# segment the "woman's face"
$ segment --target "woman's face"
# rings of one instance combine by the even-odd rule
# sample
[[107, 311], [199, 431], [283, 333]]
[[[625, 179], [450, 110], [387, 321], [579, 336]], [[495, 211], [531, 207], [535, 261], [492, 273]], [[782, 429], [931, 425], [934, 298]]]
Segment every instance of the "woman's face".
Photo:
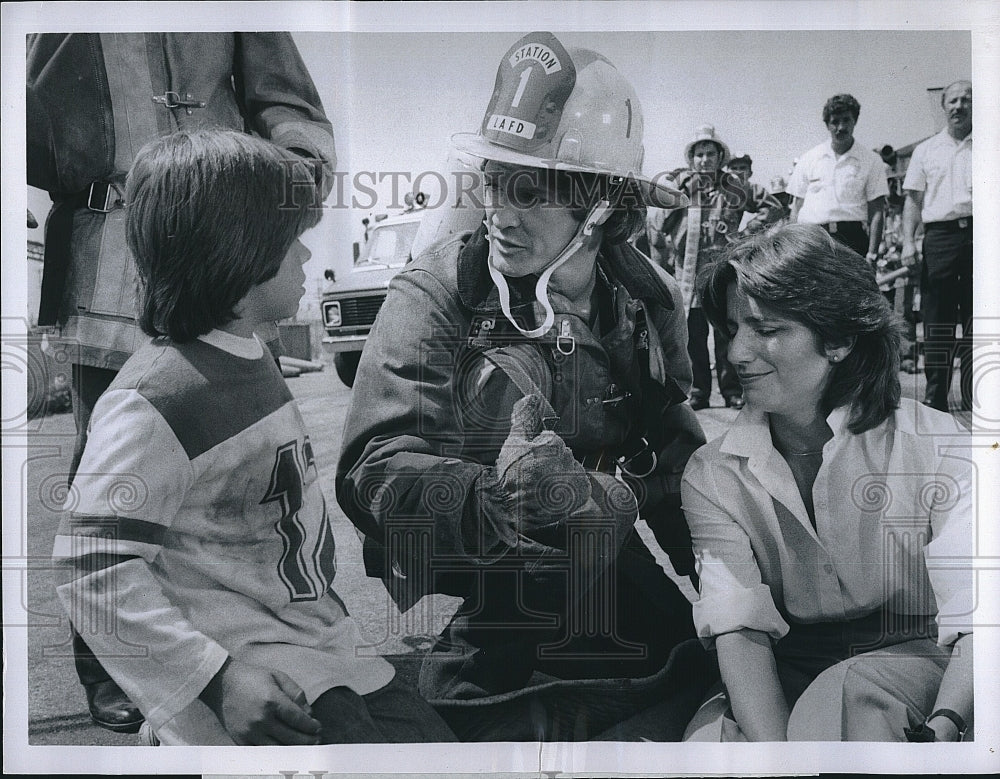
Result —
[[490, 161], [485, 167], [484, 180], [487, 223], [492, 244], [494, 264], [501, 273], [512, 278], [539, 273], [555, 259], [575, 235], [580, 223], [574, 216], [570, 208], [558, 203], [566, 201], [565, 196], [560, 200], [557, 192], [547, 184], [539, 169], [504, 165]]
[[734, 282], [727, 289], [727, 316], [731, 341], [727, 353], [743, 387], [743, 396], [749, 406], [780, 416], [788, 416], [800, 422], [809, 422], [820, 413], [820, 402], [833, 368], [818, 335], [802, 324], [786, 317], [758, 300], [739, 293]]

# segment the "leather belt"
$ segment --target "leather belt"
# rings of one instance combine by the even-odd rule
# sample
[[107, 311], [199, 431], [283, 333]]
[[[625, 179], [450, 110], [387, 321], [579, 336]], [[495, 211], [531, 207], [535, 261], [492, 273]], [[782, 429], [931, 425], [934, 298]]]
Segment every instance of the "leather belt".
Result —
[[969, 216], [951, 220], [930, 222], [925, 224], [925, 230], [937, 230], [954, 231], [972, 229], [973, 220], [972, 216]]
[[62, 299], [71, 259], [71, 244], [74, 211], [82, 207], [98, 213], [109, 213], [124, 206], [124, 198], [120, 188], [112, 182], [94, 182], [87, 188], [70, 196], [58, 198], [46, 223], [43, 269], [39, 308], [37, 323], [39, 327], [51, 327], [57, 324], [59, 309]]
[[837, 234], [838, 229], [852, 227], [864, 227], [864, 223], [860, 221], [831, 221], [833, 222], [824, 223], [823, 225], [830, 234]]

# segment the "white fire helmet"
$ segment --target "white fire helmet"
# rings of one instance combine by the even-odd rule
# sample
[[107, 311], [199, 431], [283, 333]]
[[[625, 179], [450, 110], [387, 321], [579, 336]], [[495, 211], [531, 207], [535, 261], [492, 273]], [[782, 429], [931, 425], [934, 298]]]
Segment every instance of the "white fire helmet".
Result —
[[451, 139], [458, 150], [483, 159], [524, 166], [625, 177], [635, 180], [647, 205], [670, 209], [685, 207], [688, 199], [661, 175], [651, 180], [642, 174], [644, 125], [641, 105], [633, 88], [609, 60], [592, 50], [575, 48], [567, 51], [552, 33], [534, 31], [517, 41], [501, 60], [492, 94], [479, 133], [457, 133]]
[[[501, 59], [492, 96], [478, 133], [459, 133], [452, 136], [452, 142], [458, 151], [485, 160], [521, 166], [608, 176], [612, 183], [634, 180], [646, 205], [674, 210], [689, 205], [685, 195], [670, 185], [665, 177], [648, 178], [641, 173], [644, 154], [642, 109], [634, 89], [605, 57], [589, 49], [566, 49], [551, 32], [533, 32], [519, 39]], [[552, 273], [582, 247], [587, 237], [610, 216], [612, 204], [606, 198], [595, 204], [568, 245], [545, 267], [536, 284], [535, 295], [545, 314], [542, 324], [531, 330], [522, 329], [511, 314], [507, 281], [493, 263], [492, 248], [487, 266], [499, 292], [502, 310], [509, 321], [524, 335], [534, 338], [546, 334], [555, 320], [546, 289]]]

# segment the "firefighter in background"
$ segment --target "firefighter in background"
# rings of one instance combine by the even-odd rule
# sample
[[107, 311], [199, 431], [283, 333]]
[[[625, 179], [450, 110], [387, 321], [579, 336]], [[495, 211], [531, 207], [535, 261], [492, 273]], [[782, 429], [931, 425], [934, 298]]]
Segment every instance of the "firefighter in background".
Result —
[[[695, 285], [696, 278], [716, 257], [720, 249], [740, 236], [760, 231], [781, 217], [781, 206], [763, 188], [750, 185], [745, 179], [725, 169], [731, 155], [728, 145], [721, 140], [711, 124], [698, 127], [683, 151], [688, 167], [673, 171], [670, 178], [690, 200], [689, 208], [672, 210], [660, 227], [674, 260], [687, 314], [689, 336], [688, 349], [693, 371], [692, 409], [699, 410], [709, 407], [712, 388], [711, 360], [708, 345], [710, 332], [709, 323], [702, 311]], [[742, 387], [726, 355], [729, 340], [724, 332], [713, 329], [714, 359], [718, 387], [727, 408], [743, 408]], [[752, 216], [743, 231], [739, 229], [745, 214]]]
[[[253, 132], [298, 154], [305, 161], [300, 169], [288, 172], [291, 187], [295, 176], [325, 176], [323, 194], [329, 190], [335, 161], [333, 132], [309, 73], [289, 33], [139, 33], [29, 34], [27, 44], [27, 184], [47, 191], [54, 202], [45, 226], [45, 254], [38, 325], [58, 333], [67, 349], [72, 368], [72, 397], [77, 436], [69, 477], [71, 482], [83, 451], [91, 409], [133, 351], [148, 339], [136, 324], [138, 277], [124, 237], [123, 181], [138, 150], [149, 141], [180, 129], [210, 126]], [[89, 710], [96, 724], [115, 731], [137, 732], [143, 717], [108, 676], [75, 630], [73, 641], [78, 675], [86, 690]], [[271, 327], [264, 338], [277, 344], [277, 327]]]

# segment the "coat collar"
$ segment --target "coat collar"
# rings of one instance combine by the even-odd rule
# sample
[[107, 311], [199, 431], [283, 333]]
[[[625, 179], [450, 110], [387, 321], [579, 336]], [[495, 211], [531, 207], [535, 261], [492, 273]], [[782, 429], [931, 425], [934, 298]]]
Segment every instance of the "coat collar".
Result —
[[[604, 243], [597, 259], [607, 278], [617, 286], [622, 286], [632, 298], [654, 303], [663, 309], [670, 310], [674, 308], [673, 296], [649, 260], [627, 244], [611, 245]], [[487, 269], [489, 248], [485, 226], [481, 226], [471, 237], [459, 253], [457, 274], [459, 297], [467, 308], [478, 313], [494, 314], [500, 311], [499, 296]], [[533, 275], [519, 279], [509, 279], [512, 303], [530, 307], [534, 300], [534, 287], [538, 277]]]

